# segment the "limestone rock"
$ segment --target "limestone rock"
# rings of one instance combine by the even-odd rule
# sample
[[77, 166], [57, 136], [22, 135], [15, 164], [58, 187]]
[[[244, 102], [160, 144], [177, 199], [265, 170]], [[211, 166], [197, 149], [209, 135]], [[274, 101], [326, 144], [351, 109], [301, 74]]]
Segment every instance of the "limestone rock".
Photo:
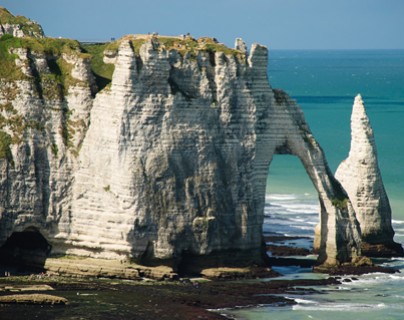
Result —
[[41, 26], [33, 21], [21, 16], [14, 16], [6, 9], [0, 6], [0, 36], [5, 34], [9, 34], [15, 37], [23, 37], [25, 36], [43, 38], [44, 34]]
[[[71, 255], [102, 259], [123, 260], [131, 259], [143, 264], [167, 264], [175, 269], [187, 269], [186, 264], [200, 256], [211, 264], [204, 267], [263, 265], [265, 249], [262, 245], [262, 230], [267, 174], [273, 155], [277, 153], [291, 153], [300, 158], [319, 193], [321, 205], [321, 231], [318, 237], [320, 261], [330, 265], [350, 260], [358, 255], [360, 241], [357, 223], [347, 196], [330, 172], [322, 150], [312, 135], [300, 109], [284, 92], [270, 88], [267, 77], [267, 48], [257, 44], [253, 45], [248, 56], [239, 50], [232, 50], [206, 38], [202, 43], [187, 37], [179, 45], [164, 43], [164, 37], [127, 38], [121, 39], [117, 53], [108, 52], [109, 62], [115, 63], [111, 86], [95, 94], [89, 62], [76, 51], [53, 57], [30, 51], [18, 51], [18, 65], [25, 77], [21, 81], [3, 80], [9, 86], [16, 86], [17, 95], [10, 99], [3, 91], [2, 99], [25, 118], [36, 119], [45, 130], [26, 127], [19, 143], [10, 143], [10, 159], [2, 159], [2, 207], [0, 238], [4, 243], [14, 231], [38, 230], [52, 246], [51, 255]], [[53, 61], [68, 64], [70, 78], [62, 92], [53, 81], [43, 82], [52, 71]], [[12, 127], [2, 129], [12, 135]]]
[[[164, 265], [159, 273], [224, 267], [265, 266], [266, 258], [262, 237], [267, 174], [274, 154], [292, 154], [300, 158], [319, 195], [321, 208], [320, 225], [316, 240], [321, 262], [328, 266], [348, 262], [360, 255], [360, 231], [353, 207], [345, 191], [330, 171], [322, 149], [313, 136], [300, 108], [285, 92], [270, 88], [267, 77], [268, 49], [255, 43], [248, 54], [240, 39], [234, 50], [208, 38], [197, 40], [190, 37], [168, 37], [142, 35], [125, 37], [107, 46], [105, 63], [113, 64], [112, 81], [100, 90], [96, 88], [94, 75], [91, 71], [91, 56], [76, 42], [63, 39], [53, 39], [58, 50], [50, 51], [26, 48], [13, 49], [13, 63], [7, 62], [11, 72], [0, 80], [0, 111], [5, 120], [0, 125], [0, 243], [11, 249], [13, 245], [13, 233], [41, 244], [41, 252], [29, 245], [19, 248], [25, 258], [36, 257], [35, 261], [50, 269], [60, 268], [68, 273], [114, 275], [136, 277], [140, 274], [122, 260], [152, 267]], [[83, 264], [77, 259], [63, 262], [64, 255], [93, 260]], [[105, 260], [111, 261], [111, 266], [103, 268]]]
[[0, 304], [24, 304], [45, 305], [68, 305], [69, 303], [67, 299], [62, 297], [46, 294], [40, 294], [34, 293], [32, 294], [22, 294], [6, 295], [0, 296]]
[[[348, 157], [341, 163], [336, 172], [335, 176], [341, 183], [347, 192], [354, 208], [360, 225], [362, 236], [364, 253], [378, 256], [386, 254], [386, 250], [390, 253], [403, 255], [403, 249], [393, 241], [394, 233], [391, 223], [391, 209], [388, 197], [385, 190], [378, 164], [377, 153], [373, 131], [366, 113], [364, 104], [360, 95], [357, 95], [354, 102], [351, 119], [351, 146]], [[380, 251], [380, 244], [385, 248]]]
[[247, 47], [245, 43], [241, 38], [237, 38], [235, 41], [235, 49], [240, 51], [245, 54], [247, 54]]

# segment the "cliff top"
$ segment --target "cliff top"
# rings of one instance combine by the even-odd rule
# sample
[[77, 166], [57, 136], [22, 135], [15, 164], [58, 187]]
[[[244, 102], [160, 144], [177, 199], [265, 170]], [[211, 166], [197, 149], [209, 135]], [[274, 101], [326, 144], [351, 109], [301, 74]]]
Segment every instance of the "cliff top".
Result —
[[167, 36], [155, 34], [147, 35], [138, 34], [134, 35], [127, 35], [113, 43], [111, 43], [110, 49], [114, 49], [124, 40], [128, 40], [132, 42], [135, 52], [139, 51], [141, 46], [146, 42], [151, 40], [162, 50], [175, 50], [182, 54], [188, 53], [195, 54], [199, 51], [222, 52], [226, 55], [230, 55], [241, 56], [246, 54], [242, 51], [230, 48], [223, 44], [218, 42], [217, 39], [209, 37], [203, 37], [196, 39], [189, 35], [171, 36]]
[[0, 39], [0, 59], [2, 63], [0, 70], [0, 79], [13, 80], [17, 80], [25, 78], [18, 66], [17, 68], [15, 61], [18, 57], [15, 50], [18, 49], [26, 49], [32, 52], [42, 53], [48, 56], [60, 57], [64, 53], [72, 55], [79, 55], [83, 58], [90, 58], [89, 54], [82, 53], [82, 50], [78, 41], [66, 39], [45, 38], [23, 37], [24, 38], [14, 37], [9, 34], [4, 34]]
[[6, 9], [0, 6], [0, 34], [12, 34], [20, 36], [44, 37], [44, 34], [42, 28], [39, 24], [23, 16], [15, 16]]
[[[12, 15], [8, 10], [0, 6], [0, 57], [2, 64], [0, 71], [0, 79], [11, 80], [17, 80], [25, 77], [14, 61], [18, 58], [16, 49], [25, 49], [29, 52], [39, 53], [57, 60], [58, 64], [65, 63], [60, 59], [63, 54], [78, 56], [83, 59], [89, 59], [91, 63], [91, 68], [96, 78], [97, 86], [101, 89], [111, 82], [114, 67], [113, 63], [105, 62], [104, 55], [111, 57], [116, 55], [120, 46], [123, 41], [130, 41], [134, 51], [138, 55], [143, 44], [152, 42], [154, 50], [163, 51], [169, 51], [174, 50], [188, 59], [196, 59], [199, 52], [205, 52], [212, 53], [221, 52], [226, 55], [235, 57], [241, 61], [246, 61], [247, 50], [241, 39], [236, 40], [236, 49], [230, 48], [211, 37], [203, 37], [196, 39], [189, 35], [171, 36], [159, 35], [155, 33], [151, 34], [137, 34], [127, 35], [117, 40], [104, 43], [81, 43], [75, 40], [60, 38], [54, 38], [44, 37], [41, 26], [25, 17]], [[61, 70], [68, 69], [63, 66], [59, 66]], [[64, 79], [60, 80], [64, 84]]]

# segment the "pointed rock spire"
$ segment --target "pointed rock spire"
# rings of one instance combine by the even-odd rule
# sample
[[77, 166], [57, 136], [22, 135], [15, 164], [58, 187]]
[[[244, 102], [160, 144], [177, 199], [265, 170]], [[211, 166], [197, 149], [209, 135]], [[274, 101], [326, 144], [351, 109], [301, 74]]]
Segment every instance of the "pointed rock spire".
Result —
[[240, 51], [244, 53], [245, 54], [247, 54], [247, 47], [244, 41], [240, 38], [236, 38], [235, 43], [235, 49]]
[[355, 98], [351, 119], [351, 146], [348, 158], [343, 161], [338, 168], [335, 176], [340, 182], [348, 194], [356, 213], [361, 229], [363, 243], [362, 248], [363, 254], [373, 256], [380, 256], [403, 255], [403, 250], [401, 246], [393, 241], [394, 233], [391, 223], [391, 209], [388, 197], [385, 190], [378, 164], [376, 147], [373, 132], [365, 108], [361, 95], [358, 94]]

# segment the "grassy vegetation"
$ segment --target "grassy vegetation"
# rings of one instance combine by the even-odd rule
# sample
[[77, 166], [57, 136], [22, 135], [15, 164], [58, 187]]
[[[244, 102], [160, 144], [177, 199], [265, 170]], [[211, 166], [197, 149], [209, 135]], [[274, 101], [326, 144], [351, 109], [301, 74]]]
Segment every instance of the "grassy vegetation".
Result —
[[59, 150], [57, 145], [54, 141], [51, 146], [51, 150], [54, 156], [57, 157], [58, 155]]
[[[92, 55], [82, 52], [80, 45], [77, 41], [66, 39], [40, 38], [16, 38], [10, 35], [6, 35], [0, 38], [0, 81], [7, 85], [2, 85], [2, 91], [5, 98], [9, 101], [13, 101], [16, 97], [16, 89], [12, 85], [14, 81], [28, 78], [22, 72], [15, 62], [17, 55], [11, 53], [11, 49], [20, 48], [28, 49], [31, 52], [39, 53], [43, 54], [47, 57], [47, 61], [50, 72], [33, 74], [39, 96], [51, 100], [62, 100], [67, 93], [70, 86], [80, 84], [80, 81], [71, 76], [73, 65], [69, 63], [63, 58], [63, 54], [74, 56], [78, 56], [83, 59], [89, 59]], [[36, 121], [25, 119], [14, 110], [10, 102], [0, 106], [0, 129], [6, 127], [13, 133], [10, 142], [14, 144], [20, 143], [23, 133], [26, 128], [34, 128], [39, 130], [43, 130], [43, 124]], [[72, 133], [69, 123], [69, 111], [64, 111], [63, 115], [66, 121], [66, 125], [61, 130], [62, 137], [66, 146], [70, 146]], [[54, 153], [57, 154], [57, 150], [53, 149]]]
[[[109, 43], [99, 44], [81, 44], [74, 40], [66, 39], [44, 38], [17, 38], [10, 35], [6, 35], [0, 38], [0, 59], [2, 63], [0, 67], [0, 78], [11, 80], [19, 80], [25, 78], [20, 69], [15, 64], [16, 55], [9, 52], [16, 48], [25, 48], [32, 52], [43, 53], [48, 56], [57, 57], [54, 64], [50, 65], [52, 74], [43, 76], [41, 80], [45, 83], [44, 95], [54, 98], [58, 96], [61, 87], [65, 92], [71, 84], [77, 84], [77, 81], [70, 77], [71, 67], [65, 60], [61, 58], [63, 54], [74, 55], [80, 55], [80, 58], [86, 59], [90, 59], [91, 67], [96, 79], [99, 89], [105, 88], [111, 81], [114, 68], [114, 64], [108, 64], [103, 61], [105, 51], [116, 53], [122, 40], [126, 39], [130, 40], [136, 54], [139, 54], [140, 48], [146, 41], [146, 38], [126, 37], [120, 40]], [[157, 37], [156, 40], [160, 45], [161, 50], [175, 50], [183, 55], [188, 54], [189, 57], [195, 57], [199, 51], [216, 52], [222, 52], [226, 55], [231, 55], [245, 58], [243, 53], [237, 50], [231, 49], [222, 44], [218, 43], [213, 39], [209, 38], [203, 38], [196, 40], [190, 37], [178, 38], [180, 37]]]
[[[340, 183], [335, 179], [335, 178], [331, 181], [333, 186], [334, 192], [334, 197], [331, 199], [332, 205], [338, 209], [343, 210], [347, 209], [349, 201], [349, 199], [345, 191]], [[326, 168], [327, 174], [328, 176], [332, 177], [333, 175], [329, 167]]]
[[15, 16], [11, 14], [8, 10], [0, 6], [0, 24], [5, 24], [18, 25], [20, 26], [22, 31], [27, 35], [31, 33], [35, 35], [42, 35], [43, 33], [42, 28], [37, 24], [27, 18], [23, 16]]
[[349, 201], [348, 198], [338, 199], [339, 198], [335, 198], [330, 201], [332, 201], [332, 205], [338, 209], [342, 210], [347, 209], [348, 201]]
[[0, 58], [1, 62], [0, 69], [0, 79], [11, 81], [24, 79], [25, 77], [20, 68], [16, 66], [15, 61], [18, 58], [17, 55], [11, 53], [11, 49], [24, 48], [32, 52], [42, 53], [48, 56], [56, 57], [55, 63], [49, 65], [52, 73], [49, 75], [44, 75], [44, 82], [52, 82], [65, 88], [66, 90], [75, 80], [69, 76], [71, 71], [72, 66], [67, 63], [62, 57], [63, 54], [78, 55], [82, 58], [90, 58], [90, 56], [82, 53], [78, 42], [73, 40], [65, 39], [43, 38], [17, 38], [9, 35], [5, 35], [0, 38]]
[[114, 64], [108, 64], [104, 63], [103, 59], [105, 50], [112, 50], [116, 49], [110, 44], [82, 44], [82, 48], [84, 52], [89, 54], [91, 57], [91, 68], [96, 80], [96, 83], [99, 89], [101, 90], [107, 86], [111, 82], [114, 69]]
[[13, 135], [6, 134], [6, 136], [3, 135], [3, 142], [8, 142], [3, 144], [1, 148], [2, 148], [3, 152], [0, 152], [4, 156], [0, 158], [4, 158], [6, 147], [7, 143], [9, 144], [18, 144], [22, 141], [22, 137], [25, 130], [29, 128], [35, 129], [40, 131], [44, 130], [44, 124], [37, 121], [30, 119], [26, 119], [16, 111], [10, 102], [5, 104], [0, 104], [0, 130], [7, 128]]
[[3, 35], [0, 39], [0, 62], [1, 60], [0, 69], [0, 79], [17, 80], [24, 78], [24, 76], [20, 69], [15, 66], [15, 60], [17, 56], [10, 53], [9, 51], [12, 46], [13, 41], [14, 43], [14, 37], [7, 35]]
[[136, 39], [131, 41], [134, 51], [137, 54], [139, 54], [141, 46], [146, 42], [145, 39]]
[[[37, 54], [42, 54], [46, 59], [50, 72], [37, 72], [33, 69], [33, 80], [37, 88], [39, 98], [50, 100], [63, 100], [71, 85], [80, 85], [80, 81], [71, 76], [73, 64], [68, 63], [63, 57], [64, 55], [75, 56], [81, 59], [89, 59], [99, 89], [105, 89], [111, 82], [115, 64], [108, 64], [104, 62], [104, 53], [109, 52], [112, 56], [117, 53], [122, 41], [129, 40], [137, 56], [141, 47], [148, 40], [149, 36], [128, 36], [114, 42], [99, 44], [81, 44], [77, 41], [68, 39], [24, 37], [19, 38], [4, 34], [0, 39], [0, 80], [2, 94], [6, 101], [16, 100], [18, 88], [14, 82], [18, 80], [24, 80], [28, 78], [16, 64], [17, 54], [13, 54], [13, 49], [24, 48], [29, 53], [26, 62], [28, 67]], [[0, 158], [11, 156], [9, 145], [20, 143], [24, 132], [27, 128], [34, 128], [38, 130], [43, 130], [44, 124], [37, 121], [26, 119], [18, 114], [11, 103], [0, 104], [0, 130], [5, 130], [0, 133]], [[222, 52], [226, 55], [230, 55], [245, 58], [245, 54], [237, 50], [231, 49], [211, 38], [202, 38], [197, 40], [191, 37], [164, 37], [158, 36], [153, 39], [159, 43], [159, 50], [175, 50], [181, 54], [190, 58], [195, 58], [200, 51], [213, 53]], [[76, 131], [86, 127], [86, 124], [71, 121], [71, 111], [63, 109], [63, 124], [59, 130], [65, 145], [72, 148], [72, 138]], [[34, 25], [29, 20], [22, 17], [14, 17], [7, 11], [0, 7], [0, 23], [13, 23], [17, 21]], [[58, 151], [56, 143], [52, 147], [53, 154], [57, 157]], [[8, 135], [5, 131], [13, 133]]]
[[[245, 59], [245, 54], [241, 51], [229, 48], [222, 43], [218, 43], [215, 39], [206, 37], [195, 39], [189, 36], [183, 37], [171, 37], [157, 36], [153, 39], [159, 44], [159, 50], [168, 50], [166, 51], [175, 50], [184, 56], [186, 54], [191, 57], [196, 57], [199, 51], [204, 51], [213, 53], [218, 52], [222, 52], [226, 55], [234, 56]], [[148, 36], [143, 36], [139, 37], [133, 36], [127, 36], [119, 40], [104, 45], [105, 50], [117, 53], [120, 43], [124, 40], [130, 40], [135, 53], [135, 54], [139, 54], [140, 48], [147, 40]]]
[[11, 143], [11, 139], [10, 135], [9, 135], [3, 131], [0, 130], [0, 159], [8, 159], [6, 160], [12, 161], [12, 156], [10, 148]]
[[243, 53], [237, 50], [229, 48], [222, 43], [218, 43], [215, 39], [206, 37], [197, 40], [188, 36], [183, 38], [175, 37], [158, 37], [157, 40], [164, 49], [169, 50], [177, 50], [180, 54], [184, 55], [187, 53], [192, 56], [196, 56], [199, 51], [204, 51], [213, 53], [218, 52], [222, 52], [226, 55], [235, 56], [242, 58], [245, 58]]
[[72, 128], [71, 127], [70, 122], [70, 118], [72, 111], [71, 111], [66, 108], [62, 110], [63, 115], [63, 119], [62, 123], [63, 123], [62, 127], [60, 129], [60, 133], [62, 137], [64, 145], [68, 147], [73, 147], [72, 142], [72, 137], [74, 133], [74, 129]]

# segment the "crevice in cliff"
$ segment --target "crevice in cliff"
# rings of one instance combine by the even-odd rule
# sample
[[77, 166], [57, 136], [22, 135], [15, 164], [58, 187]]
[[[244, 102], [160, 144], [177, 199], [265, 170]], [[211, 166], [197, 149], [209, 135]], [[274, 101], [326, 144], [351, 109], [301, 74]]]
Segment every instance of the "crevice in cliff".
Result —
[[215, 60], [215, 56], [213, 52], [208, 52], [209, 56], [209, 64], [206, 70], [206, 74], [208, 81], [209, 87], [212, 94], [212, 102], [216, 107], [217, 103], [217, 85], [215, 79], [215, 68], [216, 64]]
[[28, 59], [31, 72], [32, 73], [34, 86], [38, 95], [41, 100], [43, 100], [43, 89], [41, 83], [41, 77], [39, 72], [36, 67], [35, 63], [31, 56], [29, 50], [27, 56]]
[[193, 97], [179, 86], [177, 82], [174, 80], [172, 75], [170, 71], [170, 77], [168, 78], [168, 82], [170, 86], [171, 92], [174, 96], [175, 95], [178, 93], [182, 94], [184, 98], [188, 101], [190, 101]]
[[93, 74], [97, 88], [97, 90], [94, 90], [93, 95], [94, 96], [99, 92], [111, 84], [113, 72], [114, 72], [115, 66], [113, 63], [104, 63], [104, 53], [108, 48], [108, 46], [112, 46], [114, 43], [94, 43], [84, 44], [82, 43], [80, 44], [82, 52], [86, 53], [91, 55], [90, 61], [92, 74]]

